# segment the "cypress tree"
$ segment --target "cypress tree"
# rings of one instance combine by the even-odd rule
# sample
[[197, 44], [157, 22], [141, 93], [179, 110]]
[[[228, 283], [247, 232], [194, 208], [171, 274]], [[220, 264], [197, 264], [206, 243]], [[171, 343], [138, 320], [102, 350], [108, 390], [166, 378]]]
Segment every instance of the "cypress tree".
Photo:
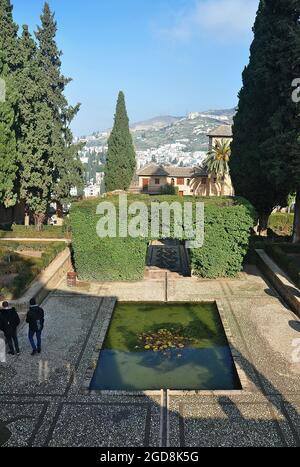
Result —
[[41, 172], [47, 175], [45, 179], [41, 177], [38, 185], [40, 202], [32, 207], [38, 225], [42, 222], [46, 214], [46, 209], [51, 199], [61, 202], [68, 197], [72, 187], [83, 183], [82, 167], [78, 155], [79, 145], [72, 145], [73, 137], [70, 128], [70, 124], [80, 108], [79, 104], [74, 107], [70, 106], [64, 94], [65, 88], [70, 80], [61, 74], [61, 58], [62, 54], [57, 47], [56, 40], [57, 24], [49, 6], [46, 1], [41, 17], [41, 25], [35, 34], [38, 41], [38, 48], [36, 56], [36, 63], [39, 70], [38, 78], [39, 98], [37, 103], [39, 120], [36, 124], [39, 134], [42, 139], [40, 151], [41, 155], [40, 160], [43, 165]]
[[14, 206], [17, 200], [16, 189], [17, 165], [17, 153], [16, 130], [18, 111], [17, 112], [18, 92], [15, 83], [15, 75], [19, 67], [18, 46], [17, 32], [18, 28], [13, 21], [12, 11], [13, 9], [10, 0], [0, 0], [0, 75], [2, 90], [1, 89], [2, 98], [0, 102], [0, 202], [6, 207]]
[[22, 67], [18, 77], [19, 86], [22, 86], [23, 91], [19, 98], [19, 126], [18, 130], [19, 176], [20, 197], [34, 217], [36, 225], [40, 226], [44, 219], [51, 196], [52, 180], [52, 166], [49, 155], [49, 144], [51, 141], [51, 121], [52, 115], [46, 100], [46, 95], [44, 91], [44, 71], [39, 67], [38, 56], [38, 51], [35, 43], [28, 30], [28, 26], [23, 26], [23, 32], [20, 43], [20, 47], [22, 62]]
[[264, 172], [268, 174], [270, 179], [275, 179], [277, 183], [288, 188], [290, 192], [297, 192], [297, 198], [294, 228], [294, 242], [300, 241], [300, 99], [293, 100], [293, 90], [291, 85], [295, 78], [300, 78], [300, 0], [266, 0], [266, 5], [272, 26], [272, 40], [269, 45], [270, 53], [274, 61], [273, 69], [276, 67], [276, 73], [272, 78], [272, 101], [273, 111], [269, 121], [268, 134], [262, 148], [264, 155], [262, 165]]
[[[234, 120], [232, 152], [230, 164], [231, 174], [236, 193], [247, 198], [255, 207], [259, 215], [259, 222], [258, 229], [261, 234], [265, 234], [267, 229], [269, 216], [276, 205], [285, 203], [290, 189], [265, 169], [266, 153], [264, 144], [271, 134], [270, 121], [277, 107], [277, 91], [273, 83], [280, 79], [278, 57], [272, 44], [276, 35], [276, 28], [273, 23], [277, 21], [277, 12], [272, 8], [273, 0], [261, 0], [254, 27], [254, 39], [251, 47], [250, 62], [243, 74], [243, 87], [239, 95], [239, 104], [237, 113]], [[279, 0], [283, 5], [287, 2]]]
[[118, 98], [114, 122], [114, 126], [108, 141], [108, 151], [105, 172], [105, 181], [106, 191], [125, 190], [129, 188], [133, 178], [136, 166], [136, 156], [132, 138], [129, 127], [129, 121], [126, 108], [124, 92], [120, 92]]

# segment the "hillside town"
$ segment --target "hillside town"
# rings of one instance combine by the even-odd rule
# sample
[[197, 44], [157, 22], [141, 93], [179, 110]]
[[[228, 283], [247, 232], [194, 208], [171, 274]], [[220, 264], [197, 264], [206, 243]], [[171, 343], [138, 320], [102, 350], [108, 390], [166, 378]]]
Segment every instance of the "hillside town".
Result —
[[[151, 164], [186, 168], [199, 167], [203, 164], [209, 149], [209, 133], [224, 124], [230, 126], [235, 111], [230, 109], [221, 111], [195, 112], [190, 113], [184, 118], [159, 117], [154, 119], [133, 125], [131, 129], [135, 145], [136, 161], [136, 169], [139, 170]], [[85, 181], [84, 196], [91, 197], [103, 193], [103, 169], [108, 148], [107, 142], [110, 132], [106, 131], [88, 136], [74, 139], [75, 144], [80, 142], [83, 146], [79, 153], [80, 159], [85, 169]], [[72, 189], [72, 195], [78, 194], [77, 190]], [[91, 161], [93, 161], [94, 169], [90, 170]]]

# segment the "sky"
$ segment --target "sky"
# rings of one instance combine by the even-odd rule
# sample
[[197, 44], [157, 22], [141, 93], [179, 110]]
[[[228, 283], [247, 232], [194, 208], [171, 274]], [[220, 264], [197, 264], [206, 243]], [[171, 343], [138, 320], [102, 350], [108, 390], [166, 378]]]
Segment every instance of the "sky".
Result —
[[[190, 112], [234, 107], [238, 101], [237, 95], [241, 87], [241, 74], [249, 59], [249, 48], [253, 38], [252, 30], [259, 0], [49, 0], [51, 9], [55, 12], [58, 25], [57, 43], [63, 54], [63, 73], [74, 80], [66, 88], [66, 94], [71, 104], [81, 103], [81, 110], [71, 126], [76, 137], [112, 127], [118, 91], [124, 90], [129, 118], [132, 123], [163, 115], [183, 116]], [[36, 29], [45, 0], [12, 0], [14, 7], [14, 19], [19, 25], [28, 24], [32, 32]]]

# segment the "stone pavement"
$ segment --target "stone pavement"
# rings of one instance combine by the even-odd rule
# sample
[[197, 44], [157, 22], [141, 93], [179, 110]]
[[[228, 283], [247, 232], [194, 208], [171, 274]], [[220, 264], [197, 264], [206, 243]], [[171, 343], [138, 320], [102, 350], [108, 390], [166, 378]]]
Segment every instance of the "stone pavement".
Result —
[[[162, 446], [180, 447], [225, 446], [300, 446], [300, 322], [263, 279], [255, 268], [250, 268], [235, 279], [209, 281], [192, 278], [167, 279], [129, 283], [82, 284], [81, 288], [74, 290], [68, 289], [64, 281], [48, 296], [43, 305], [46, 312], [46, 325], [44, 335], [44, 352], [38, 357], [31, 357], [25, 327], [20, 330], [21, 357], [9, 357], [6, 363], [0, 365], [0, 446], [97, 446], [101, 447]], [[85, 394], [82, 389], [87, 372], [94, 368], [91, 359], [101, 335], [101, 330], [111, 313], [116, 299], [131, 301], [206, 301], [217, 300], [221, 307], [226, 329], [231, 334], [235, 361], [245, 373], [244, 391], [201, 392], [197, 393], [162, 392], [142, 394]]]

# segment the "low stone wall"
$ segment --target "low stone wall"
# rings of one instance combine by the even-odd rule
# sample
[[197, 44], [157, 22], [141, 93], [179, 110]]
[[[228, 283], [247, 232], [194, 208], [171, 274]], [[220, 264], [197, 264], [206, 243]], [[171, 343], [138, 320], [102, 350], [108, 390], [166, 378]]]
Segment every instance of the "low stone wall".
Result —
[[55, 289], [63, 277], [65, 277], [68, 272], [73, 271], [73, 268], [71, 258], [71, 254], [69, 248], [66, 248], [63, 252], [59, 254], [55, 260], [40, 274], [21, 298], [15, 301], [9, 302], [15, 306], [19, 313], [23, 313], [27, 312], [30, 299], [34, 297], [40, 305], [51, 291]]
[[284, 300], [300, 318], [300, 291], [290, 279], [286, 273], [268, 256], [264, 250], [256, 250], [257, 262], [258, 267], [267, 278], [277, 291]]

